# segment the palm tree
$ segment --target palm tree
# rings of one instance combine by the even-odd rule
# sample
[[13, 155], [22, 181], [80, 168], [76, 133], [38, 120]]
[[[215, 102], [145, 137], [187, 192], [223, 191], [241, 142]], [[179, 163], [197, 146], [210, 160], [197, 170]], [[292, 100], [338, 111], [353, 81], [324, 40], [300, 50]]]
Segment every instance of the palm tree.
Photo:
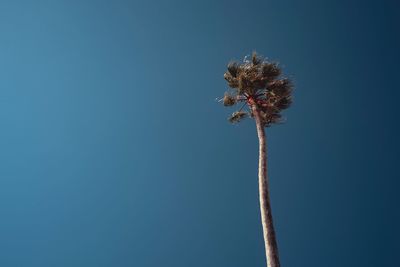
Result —
[[[277, 63], [267, 61], [253, 52], [251, 59], [244, 58], [243, 63], [232, 62], [228, 64], [224, 77], [228, 84], [232, 89], [225, 93], [223, 100], [224, 106], [232, 106], [243, 101], [242, 107], [230, 116], [229, 122], [236, 123], [248, 116], [255, 119], [259, 142], [259, 196], [261, 215], [267, 262], [267, 267], [280, 267], [278, 249], [273, 222], [270, 201], [269, 184], [267, 173], [266, 142], [265, 127], [269, 127], [273, 124], [282, 122], [282, 117], [280, 112], [290, 106], [291, 102], [292, 83], [289, 79], [281, 77], [281, 70]], [[245, 106], [249, 107], [249, 111], [244, 110]]]

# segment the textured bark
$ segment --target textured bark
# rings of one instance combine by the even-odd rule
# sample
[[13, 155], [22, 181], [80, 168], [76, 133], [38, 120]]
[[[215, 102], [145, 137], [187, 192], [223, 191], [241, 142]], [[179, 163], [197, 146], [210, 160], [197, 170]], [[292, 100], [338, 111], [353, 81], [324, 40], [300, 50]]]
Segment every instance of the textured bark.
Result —
[[267, 267], [280, 267], [279, 257], [278, 253], [278, 249], [273, 222], [270, 202], [269, 187], [267, 172], [266, 140], [264, 128], [260, 115], [256, 105], [252, 102], [251, 107], [256, 123], [259, 142], [259, 196], [261, 215], [261, 219], [262, 223], [265, 246], [267, 261]]

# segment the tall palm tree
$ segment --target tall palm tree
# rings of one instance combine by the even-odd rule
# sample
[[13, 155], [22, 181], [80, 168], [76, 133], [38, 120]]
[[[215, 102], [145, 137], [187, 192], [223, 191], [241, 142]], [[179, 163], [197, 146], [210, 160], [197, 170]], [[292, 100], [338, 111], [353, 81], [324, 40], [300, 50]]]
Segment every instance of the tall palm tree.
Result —
[[[289, 107], [291, 103], [292, 84], [290, 80], [281, 76], [281, 70], [277, 63], [267, 61], [253, 52], [251, 59], [245, 58], [242, 63], [232, 62], [228, 64], [224, 77], [228, 84], [232, 89], [225, 93], [223, 100], [224, 106], [232, 106], [243, 101], [242, 107], [230, 116], [229, 122], [236, 123], [248, 116], [255, 119], [259, 142], [259, 196], [261, 215], [267, 262], [267, 267], [280, 267], [278, 249], [273, 222], [270, 202], [269, 183], [267, 172], [266, 143], [265, 127], [269, 127], [273, 124], [282, 122], [281, 111]], [[249, 111], [244, 110], [245, 106], [249, 107]]]

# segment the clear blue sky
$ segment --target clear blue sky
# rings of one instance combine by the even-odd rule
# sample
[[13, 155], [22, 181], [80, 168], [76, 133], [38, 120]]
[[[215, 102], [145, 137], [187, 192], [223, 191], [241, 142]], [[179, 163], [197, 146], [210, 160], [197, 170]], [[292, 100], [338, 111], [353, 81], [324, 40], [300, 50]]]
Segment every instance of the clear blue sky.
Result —
[[223, 74], [229, 59], [240, 59], [255, 50], [271, 59], [281, 61], [285, 71], [295, 82], [294, 105], [286, 113], [288, 123], [267, 129], [272, 203], [281, 258], [283, 267], [399, 267], [399, 257], [399, 126], [398, 100], [399, 96], [399, 7], [396, 1], [316, 0], [250, 1], [22, 1], [0, 1], [0, 267], [235, 267], [264, 266], [264, 252], [258, 205], [257, 178], [258, 150], [255, 126], [250, 119], [234, 127], [225, 120], [231, 112], [214, 101], [226, 90]]

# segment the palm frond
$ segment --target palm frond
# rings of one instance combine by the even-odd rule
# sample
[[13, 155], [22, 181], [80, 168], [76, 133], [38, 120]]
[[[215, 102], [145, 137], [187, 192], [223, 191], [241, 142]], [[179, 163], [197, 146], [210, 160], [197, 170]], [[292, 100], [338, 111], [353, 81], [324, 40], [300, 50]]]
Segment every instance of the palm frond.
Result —
[[279, 110], [283, 110], [289, 108], [292, 103], [292, 101], [290, 97], [285, 97], [281, 98], [277, 101], [275, 105]]
[[243, 111], [237, 111], [233, 113], [232, 114], [228, 119], [231, 123], [236, 123], [240, 122], [240, 121], [248, 116], [248, 113]]
[[268, 127], [272, 125], [273, 124], [279, 123], [283, 121], [282, 116], [278, 113], [272, 113], [260, 112], [260, 117], [261, 115], [262, 122], [265, 127]]
[[238, 78], [238, 85], [239, 93], [249, 93], [249, 90], [251, 86], [251, 84], [248, 76], [244, 74], [241, 74]]
[[228, 85], [232, 88], [238, 88], [239, 84], [238, 79], [234, 77], [229, 73], [231, 72], [225, 72], [224, 74], [224, 78], [228, 83]]
[[281, 75], [281, 71], [277, 64], [278, 63], [264, 62], [261, 67], [261, 72], [264, 78], [270, 80], [272, 80], [276, 78]]
[[236, 102], [237, 102], [235, 97], [227, 93], [225, 93], [223, 100], [224, 107], [225, 106], [232, 106], [236, 104]]
[[273, 113], [268, 116], [268, 121], [266, 125], [267, 127], [272, 125], [273, 124], [282, 123], [283, 121], [282, 115], [278, 113]]
[[258, 90], [263, 89], [265, 89], [268, 81], [262, 77], [255, 77], [257, 78], [253, 80], [252, 84], [254, 88], [254, 89]]
[[293, 87], [292, 82], [287, 78], [283, 78], [285, 79], [276, 80], [271, 82], [267, 84], [267, 90], [279, 96], [285, 96], [290, 95], [291, 92]]
[[263, 60], [260, 56], [259, 57], [255, 51], [252, 53], [252, 64], [255, 65], [259, 65], [262, 61]]
[[236, 62], [230, 62], [227, 67], [228, 70], [232, 77], [237, 77], [239, 70], [239, 64]]

